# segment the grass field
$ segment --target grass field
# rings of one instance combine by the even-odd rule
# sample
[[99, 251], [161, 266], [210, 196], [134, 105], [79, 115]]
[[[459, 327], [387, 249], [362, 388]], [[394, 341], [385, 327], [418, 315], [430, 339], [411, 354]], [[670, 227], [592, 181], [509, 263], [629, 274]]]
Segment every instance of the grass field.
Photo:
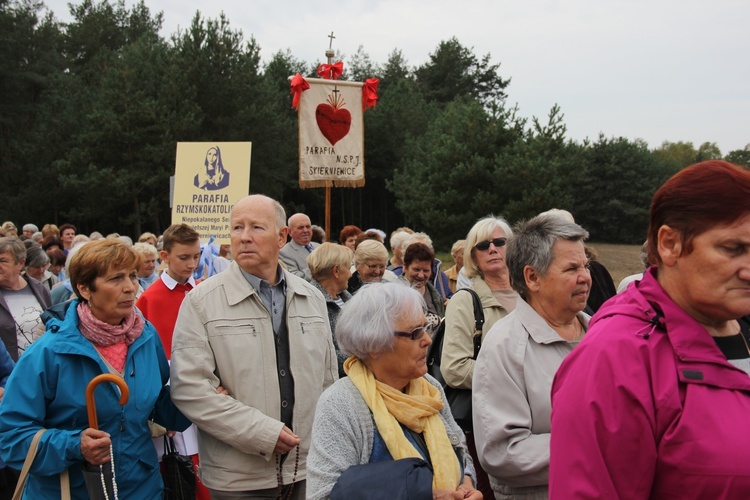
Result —
[[598, 261], [605, 266], [612, 276], [616, 288], [623, 277], [642, 272], [643, 268], [640, 258], [640, 253], [641, 245], [625, 245], [594, 243], [589, 243], [589, 245], [595, 248], [598, 253]]
[[[639, 256], [640, 252], [640, 245], [625, 245], [598, 243], [587, 243], [591, 246], [595, 248], [598, 254], [598, 261], [606, 267], [612, 276], [616, 288], [622, 278], [632, 274], [639, 273], [643, 271]], [[436, 257], [442, 261], [441, 269], [445, 270], [451, 267], [453, 263], [449, 253], [438, 252]]]

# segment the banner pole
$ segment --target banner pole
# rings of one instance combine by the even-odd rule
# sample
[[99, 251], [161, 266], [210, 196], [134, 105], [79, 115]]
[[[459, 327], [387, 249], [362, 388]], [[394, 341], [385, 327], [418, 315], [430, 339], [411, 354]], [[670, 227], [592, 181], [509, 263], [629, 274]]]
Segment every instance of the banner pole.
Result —
[[[329, 181], [325, 188], [325, 231], [326, 241], [330, 241], [331, 229], [331, 222], [330, 218], [331, 206], [331, 186]], [[333, 30], [329, 36], [329, 47], [325, 54], [329, 65], [333, 64], [335, 53], [332, 48], [333, 39], [335, 38]]]

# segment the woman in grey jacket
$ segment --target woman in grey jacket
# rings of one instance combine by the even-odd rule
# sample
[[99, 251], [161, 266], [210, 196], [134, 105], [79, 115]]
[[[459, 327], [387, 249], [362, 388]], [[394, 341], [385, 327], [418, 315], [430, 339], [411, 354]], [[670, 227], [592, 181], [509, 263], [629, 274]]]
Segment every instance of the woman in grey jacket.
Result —
[[556, 215], [541, 215], [518, 225], [507, 246], [507, 260], [511, 284], [521, 298], [512, 312], [492, 327], [476, 361], [473, 382], [473, 413], [475, 437], [479, 461], [489, 476], [496, 499], [546, 499], [549, 471], [550, 415], [551, 411], [550, 392], [554, 374], [564, 359], [580, 341], [588, 325], [588, 316], [582, 312], [586, 305], [591, 283], [583, 242], [589, 234], [579, 226]]

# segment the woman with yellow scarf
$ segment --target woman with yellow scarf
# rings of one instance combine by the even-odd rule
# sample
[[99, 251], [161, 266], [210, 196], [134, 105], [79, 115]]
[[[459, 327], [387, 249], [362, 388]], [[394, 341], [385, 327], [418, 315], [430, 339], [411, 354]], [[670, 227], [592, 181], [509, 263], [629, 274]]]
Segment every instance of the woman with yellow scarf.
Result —
[[[314, 421], [310, 453], [308, 458], [307, 499], [327, 499], [340, 476], [352, 466], [414, 457], [424, 459], [433, 471], [432, 498], [482, 500], [482, 494], [474, 488], [475, 474], [463, 433], [452, 417], [442, 389], [436, 380], [427, 375], [426, 356], [432, 340], [426, 331], [425, 304], [419, 293], [399, 283], [383, 283], [364, 286], [350, 301], [338, 319], [335, 335], [341, 350], [351, 355], [343, 366], [347, 375], [326, 390], [319, 400]], [[352, 499], [361, 496], [351, 491]]]

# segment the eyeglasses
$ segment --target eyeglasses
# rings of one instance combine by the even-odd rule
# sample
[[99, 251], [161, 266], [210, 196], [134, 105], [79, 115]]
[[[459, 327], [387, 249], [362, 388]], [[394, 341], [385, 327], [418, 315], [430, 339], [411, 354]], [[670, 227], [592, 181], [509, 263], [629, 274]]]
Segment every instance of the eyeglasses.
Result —
[[479, 242], [473, 247], [481, 251], [485, 251], [489, 249], [491, 243], [497, 248], [503, 247], [506, 244], [507, 238], [503, 237], [495, 238], [491, 240], [483, 241]]
[[402, 331], [393, 331], [394, 335], [400, 337], [409, 338], [414, 341], [418, 340], [422, 338], [426, 332], [427, 326], [419, 326], [408, 332]]

